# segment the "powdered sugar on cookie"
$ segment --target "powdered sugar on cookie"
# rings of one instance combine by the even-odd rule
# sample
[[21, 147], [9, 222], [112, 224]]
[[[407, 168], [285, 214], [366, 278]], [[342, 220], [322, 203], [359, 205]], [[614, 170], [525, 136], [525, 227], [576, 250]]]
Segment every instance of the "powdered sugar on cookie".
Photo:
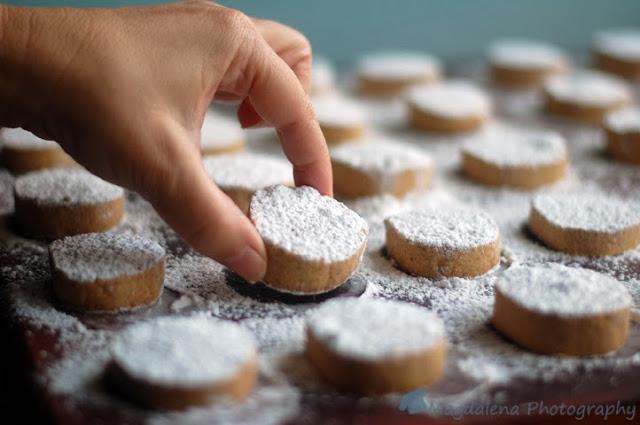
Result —
[[278, 184], [293, 184], [293, 170], [291, 164], [285, 160], [275, 157], [253, 153], [241, 153], [239, 154], [229, 154], [207, 157], [203, 159], [203, 164], [208, 174], [216, 184], [223, 188], [233, 188], [254, 191], [267, 186]]
[[416, 211], [410, 211], [389, 217], [385, 219], [386, 226], [390, 226], [405, 239], [413, 243], [441, 248], [445, 250], [464, 250], [495, 243], [499, 236], [498, 226], [492, 218], [484, 212], [472, 209], [449, 206], [436, 209], [428, 209]]
[[516, 303], [529, 310], [544, 314], [551, 314], [565, 316], [583, 316], [594, 315], [617, 311], [631, 307], [632, 302], [628, 290], [619, 282], [611, 277], [590, 270], [574, 268], [552, 263], [533, 267], [523, 266], [513, 267], [506, 271], [497, 281], [496, 288], [500, 293]]
[[361, 248], [367, 237], [368, 226], [364, 219], [341, 203], [330, 197], [322, 195], [313, 188], [305, 186], [294, 188], [278, 185], [257, 191], [251, 202], [250, 215], [258, 231], [265, 241], [310, 261], [333, 262], [348, 259]]
[[94, 205], [100, 203], [112, 201], [123, 196], [124, 192], [122, 188], [107, 182], [84, 170], [75, 168], [38, 171], [26, 174], [16, 179], [14, 189], [17, 196], [31, 201], [41, 205], [71, 206], [84, 205]]
[[489, 114], [491, 110], [491, 103], [489, 98], [484, 91], [469, 82], [468, 81], [454, 81], [428, 86], [417, 87], [411, 90], [408, 97], [409, 101], [414, 107], [432, 114], [444, 117], [457, 118], [465, 118], [471, 116], [485, 116]]
[[630, 102], [632, 97], [630, 90], [622, 81], [614, 77], [601, 73], [593, 71], [580, 71], [571, 75], [551, 77], [545, 84], [545, 91], [553, 98], [560, 101], [579, 104], [600, 106], [618, 103]]
[[307, 314], [307, 327], [316, 339], [340, 355], [361, 360], [379, 360], [414, 354], [431, 349], [437, 344], [442, 343], [445, 336], [444, 324], [437, 315], [413, 304], [370, 298], [368, 299], [342, 299], [328, 302]]
[[68, 279], [77, 282], [91, 283], [99, 280], [106, 280], [136, 275], [144, 272], [164, 259], [165, 251], [159, 244], [153, 241], [134, 234], [91, 233], [68, 237], [53, 242], [49, 247], [51, 261], [54, 268]]
[[540, 195], [533, 199], [532, 207], [549, 222], [561, 228], [568, 229], [575, 229], [593, 232], [613, 233], [623, 231], [633, 226], [640, 226], [640, 205], [630, 202], [626, 202], [616, 198], [606, 196], [605, 194], [583, 193], [553, 193]]

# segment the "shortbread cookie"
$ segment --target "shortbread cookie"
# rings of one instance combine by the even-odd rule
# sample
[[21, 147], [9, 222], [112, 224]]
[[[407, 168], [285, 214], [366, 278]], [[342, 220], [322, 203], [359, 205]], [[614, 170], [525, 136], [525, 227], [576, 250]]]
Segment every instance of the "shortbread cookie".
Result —
[[603, 31], [595, 35], [593, 46], [595, 63], [597, 67], [604, 71], [626, 78], [634, 80], [640, 79], [640, 29], [624, 29], [620, 30]]
[[533, 189], [556, 182], [565, 176], [567, 165], [567, 151], [564, 140], [560, 134], [549, 132], [531, 132], [513, 131], [493, 134], [467, 143], [462, 150], [462, 169], [466, 176], [480, 183], [493, 186], [504, 186], [522, 189]]
[[411, 123], [416, 128], [429, 131], [444, 132], [463, 132], [477, 129], [488, 120], [491, 112], [491, 103], [489, 98], [483, 91], [471, 84], [463, 81], [451, 81], [435, 85], [415, 88], [411, 90], [408, 97]]
[[618, 160], [636, 164], [640, 164], [640, 109], [634, 108], [625, 108], [611, 113], [605, 118], [604, 127], [606, 142], [606, 148], [610, 155]]
[[382, 52], [366, 56], [360, 60], [357, 69], [357, 76], [360, 90], [363, 94], [377, 96], [390, 96], [402, 94], [407, 88], [417, 85], [432, 83], [440, 79], [442, 71], [440, 62], [432, 56], [418, 52], [404, 52]]
[[245, 141], [245, 136], [244, 132], [237, 121], [231, 119], [211, 112], [207, 112], [202, 126], [200, 143], [202, 155], [213, 155], [237, 152], [244, 149]]
[[446, 358], [446, 336], [443, 322], [433, 313], [421, 307], [402, 302], [371, 298], [331, 300], [310, 313], [307, 318], [306, 356], [323, 379], [340, 390], [359, 394], [368, 395], [405, 391], [432, 384], [442, 376]]
[[162, 293], [165, 263], [164, 249], [155, 242], [136, 235], [104, 233], [92, 233], [67, 237], [53, 242], [49, 248], [50, 263], [52, 272], [52, 287], [54, 296], [68, 309], [79, 311], [98, 312], [129, 310], [154, 303]]
[[72, 158], [66, 154], [60, 145], [53, 141], [42, 139], [27, 131], [20, 128], [4, 129], [0, 132], [0, 136], [2, 143], [2, 164], [11, 171], [18, 174], [24, 173], [45, 168], [64, 167], [75, 164]]
[[558, 354], [582, 356], [602, 354], [619, 349], [626, 342], [630, 321], [631, 298], [625, 286], [611, 277], [588, 270], [568, 267], [556, 264], [548, 264], [534, 267], [518, 266], [511, 268], [498, 278], [495, 288], [495, 300], [492, 323], [498, 331], [526, 349], [543, 354]]
[[537, 196], [532, 202], [529, 218], [529, 228], [543, 242], [552, 249], [576, 255], [601, 256], [619, 254], [635, 247], [640, 243], [640, 206], [601, 194], [581, 193], [551, 193]]
[[631, 103], [632, 97], [630, 90], [623, 82], [607, 75], [590, 71], [583, 71], [570, 75], [553, 77], [546, 81], [544, 88], [544, 109], [550, 114], [575, 121], [598, 125], [601, 124], [606, 114], [612, 111], [623, 107]]
[[314, 98], [313, 105], [317, 119], [326, 140], [330, 144], [356, 141], [362, 137], [367, 126], [365, 113], [362, 107], [358, 104], [350, 100], [335, 96], [326, 96]]
[[311, 294], [327, 292], [344, 283], [359, 265], [365, 248], [369, 228], [365, 220], [341, 203], [328, 196], [323, 196], [313, 188], [306, 186], [294, 188], [279, 185], [269, 187], [256, 192], [251, 202], [250, 216], [265, 243], [267, 254], [267, 269], [264, 279], [265, 284], [279, 291], [303, 294]]
[[565, 55], [555, 47], [544, 43], [526, 40], [514, 40], [497, 41], [490, 48], [488, 57], [491, 78], [495, 84], [505, 87], [523, 89], [540, 87], [547, 77], [566, 72], [568, 68], [568, 61]]
[[189, 317], [162, 317], [129, 326], [117, 337], [111, 349], [112, 360], [107, 369], [107, 381], [113, 388], [133, 401], [152, 408], [167, 409], [183, 409], [193, 406], [207, 405], [218, 399], [230, 399], [242, 400], [250, 393], [255, 383], [257, 374], [257, 354], [255, 342], [250, 333], [235, 323], [216, 320], [202, 315]]
[[107, 182], [80, 168], [62, 168], [31, 172], [16, 179], [14, 187], [15, 207], [15, 221], [21, 233], [31, 237], [53, 239], [83, 233], [89, 233], [106, 231], [121, 222], [124, 209], [124, 192], [122, 188]]
[[387, 253], [400, 268], [411, 274], [430, 278], [453, 277], [472, 277], [486, 273], [499, 263], [501, 244], [498, 226], [493, 219], [484, 212], [471, 209], [450, 206], [431, 209], [405, 212], [385, 218]]
[[352, 198], [390, 193], [397, 197], [402, 197], [410, 191], [426, 188], [430, 182], [433, 170], [433, 161], [428, 155], [420, 150], [405, 144], [388, 141], [376, 141], [369, 143], [362, 143], [339, 146], [331, 150], [334, 184], [334, 191], [337, 196]]
[[216, 185], [228, 195], [244, 213], [248, 213], [250, 202], [254, 192], [265, 187], [278, 184], [293, 185], [293, 170], [291, 164], [284, 159], [253, 153], [221, 155], [204, 159], [203, 163], [207, 172]]
[[335, 81], [335, 71], [332, 64], [327, 59], [323, 57], [314, 56], [312, 64], [311, 75], [311, 94], [314, 95], [326, 94], [334, 89]]

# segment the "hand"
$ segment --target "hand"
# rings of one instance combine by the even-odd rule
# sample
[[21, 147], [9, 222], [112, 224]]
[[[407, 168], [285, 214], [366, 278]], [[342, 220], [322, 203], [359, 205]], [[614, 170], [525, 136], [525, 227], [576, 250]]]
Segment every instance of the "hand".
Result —
[[313, 186], [326, 195], [332, 192], [331, 171], [327, 148], [304, 89], [309, 85], [311, 53], [307, 40], [294, 30], [270, 21], [254, 21], [237, 11], [203, 1], [192, 1], [168, 6], [113, 9], [0, 8], [0, 125], [23, 127], [59, 142], [69, 154], [95, 174], [141, 194], [178, 233], [198, 251], [228, 266], [249, 281], [261, 280], [266, 268], [266, 255], [263, 243], [250, 221], [210, 180], [202, 167], [199, 146], [200, 130], [205, 112], [212, 99], [240, 99], [239, 120], [245, 127], [265, 122], [277, 129], [285, 153], [293, 165], [296, 184]]

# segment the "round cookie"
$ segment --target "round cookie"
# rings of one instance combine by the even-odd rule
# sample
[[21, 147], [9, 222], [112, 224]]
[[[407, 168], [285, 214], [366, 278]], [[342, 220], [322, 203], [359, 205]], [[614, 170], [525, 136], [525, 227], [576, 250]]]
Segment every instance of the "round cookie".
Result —
[[549, 132], [505, 132], [484, 137], [478, 140], [469, 141], [462, 149], [462, 170], [466, 176], [482, 184], [493, 186], [504, 186], [522, 189], [533, 189], [556, 182], [565, 176], [567, 167], [567, 151], [564, 140], [560, 134]]
[[163, 287], [165, 263], [165, 253], [163, 248], [155, 242], [136, 235], [105, 233], [91, 233], [67, 237], [54, 241], [49, 247], [49, 253], [52, 276], [52, 288], [54, 296], [68, 309], [89, 312], [124, 311], [154, 303], [160, 295]]
[[237, 121], [228, 118], [209, 111], [206, 113], [201, 132], [201, 138], [200, 142], [201, 150], [203, 156], [237, 152], [244, 149], [245, 141], [245, 136], [244, 132]]
[[399, 267], [410, 274], [430, 278], [453, 277], [473, 277], [486, 273], [499, 263], [501, 246], [499, 230], [494, 220], [485, 213], [477, 210], [457, 207], [443, 207], [436, 209], [403, 212], [385, 219], [387, 253]]
[[330, 151], [332, 163], [335, 195], [347, 198], [352, 198], [384, 194], [391, 194], [397, 197], [402, 197], [411, 191], [426, 188], [430, 182], [433, 171], [433, 162], [431, 158], [420, 150], [405, 144], [388, 141], [375, 141], [371, 143], [348, 144], [336, 147]]
[[604, 71], [626, 78], [634, 80], [640, 79], [640, 29], [623, 29], [599, 32], [594, 38], [593, 47], [594, 60], [597, 67]]
[[291, 164], [285, 160], [270, 156], [252, 153], [243, 153], [239, 154], [231, 154], [205, 158], [203, 160], [204, 167], [208, 174], [220, 189], [224, 191], [245, 214], [248, 212], [250, 203], [254, 192], [265, 187], [278, 184], [293, 185], [293, 172]]
[[269, 187], [256, 192], [252, 199], [249, 216], [264, 241], [267, 253], [267, 270], [263, 281], [268, 286], [279, 291], [300, 294], [314, 294], [327, 292], [339, 286], [348, 279], [360, 263], [367, 240], [368, 228], [366, 221], [343, 204], [330, 197], [322, 195], [313, 188], [306, 186], [294, 188], [279, 185]]
[[375, 96], [392, 96], [402, 94], [411, 86], [432, 83], [441, 78], [441, 64], [435, 57], [419, 52], [381, 52], [366, 56], [359, 61], [356, 72], [358, 81], [359, 89], [363, 94]]
[[311, 76], [311, 95], [318, 95], [323, 94], [333, 91], [335, 84], [335, 71], [333, 65], [326, 58], [322, 57], [314, 56], [312, 63]]
[[540, 87], [546, 78], [552, 75], [564, 73], [568, 70], [568, 61], [565, 55], [558, 49], [553, 46], [534, 41], [513, 39], [496, 42], [489, 49], [488, 57], [491, 79], [497, 85], [509, 88], [523, 89]]
[[12, 172], [20, 174], [45, 168], [63, 167], [75, 164], [72, 158], [66, 154], [60, 145], [53, 141], [42, 139], [31, 133], [20, 128], [0, 130], [0, 138], [2, 141], [2, 164]]
[[589, 71], [582, 71], [570, 75], [553, 77], [547, 80], [544, 86], [544, 108], [547, 113], [560, 117], [584, 123], [600, 125], [607, 113], [625, 106], [631, 103], [632, 97], [630, 90], [623, 82], [601, 73]]
[[529, 217], [529, 226], [531, 231], [543, 242], [552, 249], [575, 255], [594, 256], [616, 255], [633, 248], [640, 243], [640, 210], [639, 206], [603, 194], [579, 193], [553, 193], [540, 195], [533, 199]]
[[332, 144], [356, 141], [362, 137], [367, 126], [366, 121], [365, 113], [360, 105], [350, 100], [335, 96], [324, 96], [313, 98], [313, 105], [317, 120], [328, 144]]
[[52, 239], [83, 233], [89, 233], [106, 231], [121, 222], [124, 210], [124, 192], [122, 188], [107, 182], [81, 168], [61, 168], [31, 172], [17, 178], [14, 187], [15, 209], [15, 223], [22, 234], [32, 237]]
[[465, 81], [451, 81], [435, 85], [418, 87], [411, 90], [408, 97], [411, 124], [416, 128], [429, 131], [455, 133], [475, 130], [484, 124], [489, 118], [491, 111], [491, 103], [489, 97], [480, 89]]
[[307, 315], [307, 335], [305, 353], [311, 364], [325, 381], [342, 391], [370, 395], [407, 391], [434, 383], [442, 376], [446, 358], [446, 336], [443, 322], [433, 313], [421, 307], [407, 303], [371, 298], [357, 299], [338, 299], [327, 302]]
[[248, 331], [235, 323], [216, 320], [201, 315], [188, 317], [162, 317], [128, 326], [115, 340], [111, 348], [112, 359], [107, 369], [106, 378], [111, 387], [128, 398], [147, 407], [163, 409], [184, 409], [189, 407], [206, 405], [218, 399], [227, 398], [242, 400], [251, 392], [257, 378], [257, 353], [254, 340]]
[[523, 266], [512, 267], [500, 276], [495, 286], [495, 301], [492, 320], [493, 326], [504, 335], [526, 349], [539, 353], [583, 356], [604, 354], [619, 348], [626, 342], [630, 321], [631, 298], [625, 286], [611, 277], [589, 270], [567, 267], [556, 263], [531, 267]]
[[640, 109], [634, 108], [625, 108], [611, 113], [606, 116], [604, 124], [604, 129], [606, 141], [606, 148], [609, 154], [614, 158], [618, 160], [636, 164], [640, 164]]

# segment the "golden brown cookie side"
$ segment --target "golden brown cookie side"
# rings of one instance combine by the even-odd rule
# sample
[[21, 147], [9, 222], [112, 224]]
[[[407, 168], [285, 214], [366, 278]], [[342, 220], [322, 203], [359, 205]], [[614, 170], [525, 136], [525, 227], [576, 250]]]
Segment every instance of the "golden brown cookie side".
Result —
[[640, 132], [629, 132], [621, 133], [607, 128], [605, 129], [606, 149], [611, 156], [617, 160], [634, 164], [640, 164]]
[[62, 148], [57, 146], [50, 149], [15, 149], [9, 146], [4, 146], [2, 149], [1, 159], [4, 166], [14, 173], [21, 174], [41, 169], [50, 168], [67, 167], [77, 165], [73, 159], [67, 154], [66, 154]]
[[601, 52], [594, 52], [593, 55], [595, 66], [601, 70], [627, 79], [634, 80], [640, 79], [640, 61], [625, 60], [620, 58], [614, 57]]

